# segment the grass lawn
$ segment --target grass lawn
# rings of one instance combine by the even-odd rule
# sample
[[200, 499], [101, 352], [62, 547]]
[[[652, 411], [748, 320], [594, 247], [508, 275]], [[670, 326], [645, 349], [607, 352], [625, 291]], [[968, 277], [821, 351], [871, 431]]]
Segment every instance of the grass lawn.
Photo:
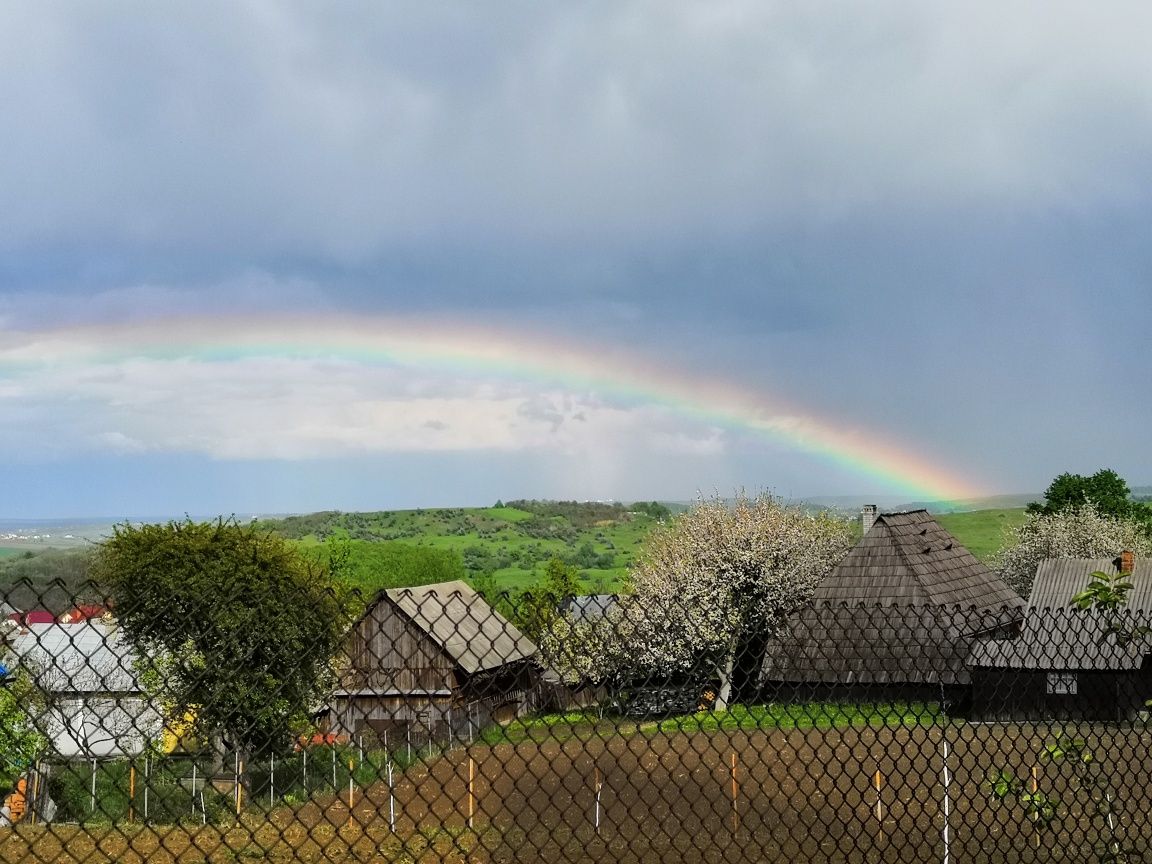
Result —
[[703, 711], [695, 714], [670, 718], [656, 724], [656, 730], [662, 732], [706, 732], [739, 730], [786, 729], [825, 729], [870, 726], [918, 726], [933, 725], [941, 715], [938, 704], [910, 703], [852, 704], [825, 703], [748, 705], [737, 705], [726, 711]]
[[705, 711], [655, 720], [609, 717], [601, 719], [595, 711], [575, 711], [521, 719], [505, 725], [486, 729], [481, 738], [486, 743], [491, 744], [589, 739], [640, 734], [686, 734], [702, 732], [807, 729], [840, 729], [852, 727], [919, 727], [935, 725], [942, 715], [937, 703], [898, 703], [864, 704], [809, 703], [784, 705], [774, 704], [748, 706], [737, 705], [726, 711]]

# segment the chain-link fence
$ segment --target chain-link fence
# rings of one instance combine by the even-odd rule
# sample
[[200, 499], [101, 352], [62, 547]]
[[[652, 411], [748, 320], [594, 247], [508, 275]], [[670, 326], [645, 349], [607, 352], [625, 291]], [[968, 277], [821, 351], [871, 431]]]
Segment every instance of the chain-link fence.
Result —
[[[1150, 622], [1122, 608], [1059, 609], [811, 604], [778, 621], [735, 620], [728, 634], [695, 632], [693, 610], [626, 597], [567, 600], [555, 605], [480, 596], [463, 582], [387, 591], [362, 603], [336, 654], [306, 668], [319, 677], [311, 691], [289, 681], [294, 670], [271, 665], [254, 635], [245, 664], [217, 665], [194, 637], [202, 622], [187, 620], [188, 635], [151, 650], [125, 622], [131, 619], [92, 586], [61, 604], [58, 590], [43, 608], [24, 585], [7, 618], [0, 709], [0, 861], [621, 861], [1132, 861], [1147, 857], [1152, 836], [1152, 761], [1146, 701], [1152, 698]], [[189, 703], [188, 692], [218, 693], [227, 706]], [[195, 691], [176, 684], [192, 676], [214, 679]], [[228, 689], [262, 687], [256, 700]], [[304, 702], [281, 697], [307, 691]]]

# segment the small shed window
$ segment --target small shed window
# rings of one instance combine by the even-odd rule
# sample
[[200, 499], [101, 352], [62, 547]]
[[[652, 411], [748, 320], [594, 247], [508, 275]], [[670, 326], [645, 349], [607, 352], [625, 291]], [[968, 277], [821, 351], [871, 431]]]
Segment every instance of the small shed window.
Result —
[[1067, 673], [1049, 672], [1047, 675], [1047, 693], [1053, 695], [1077, 695], [1077, 677], [1076, 673]]

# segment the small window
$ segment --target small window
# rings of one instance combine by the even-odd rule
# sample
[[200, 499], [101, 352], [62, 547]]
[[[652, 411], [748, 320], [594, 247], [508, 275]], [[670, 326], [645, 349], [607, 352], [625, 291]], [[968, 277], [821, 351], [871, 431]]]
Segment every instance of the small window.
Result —
[[1077, 695], [1077, 677], [1076, 673], [1065, 673], [1049, 672], [1047, 676], [1047, 693], [1051, 695]]

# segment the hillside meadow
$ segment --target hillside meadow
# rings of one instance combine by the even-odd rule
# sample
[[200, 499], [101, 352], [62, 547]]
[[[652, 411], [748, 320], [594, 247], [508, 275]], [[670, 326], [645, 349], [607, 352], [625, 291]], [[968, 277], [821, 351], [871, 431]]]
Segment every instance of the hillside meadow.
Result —
[[[498, 590], [519, 591], [536, 583], [549, 559], [558, 558], [578, 569], [582, 586], [590, 593], [610, 593], [622, 590], [629, 569], [645, 538], [659, 520], [671, 516], [669, 509], [652, 501], [631, 505], [583, 502], [525, 501], [485, 508], [448, 508], [350, 513], [320, 513], [263, 522], [266, 527], [309, 548], [339, 542], [350, 552], [348, 565], [354, 582], [366, 588], [399, 587], [392, 584], [374, 584], [372, 560], [379, 557], [382, 544], [407, 551], [393, 555], [393, 579], [411, 585], [402, 557], [429, 559], [439, 555], [443, 573], [451, 578], [490, 577]], [[454, 556], [459, 566], [451, 565], [444, 556]]]
[[979, 559], [988, 563], [1005, 544], [1007, 532], [1024, 524], [1027, 516], [1024, 507], [1010, 509], [994, 509], [937, 515], [937, 521]]

